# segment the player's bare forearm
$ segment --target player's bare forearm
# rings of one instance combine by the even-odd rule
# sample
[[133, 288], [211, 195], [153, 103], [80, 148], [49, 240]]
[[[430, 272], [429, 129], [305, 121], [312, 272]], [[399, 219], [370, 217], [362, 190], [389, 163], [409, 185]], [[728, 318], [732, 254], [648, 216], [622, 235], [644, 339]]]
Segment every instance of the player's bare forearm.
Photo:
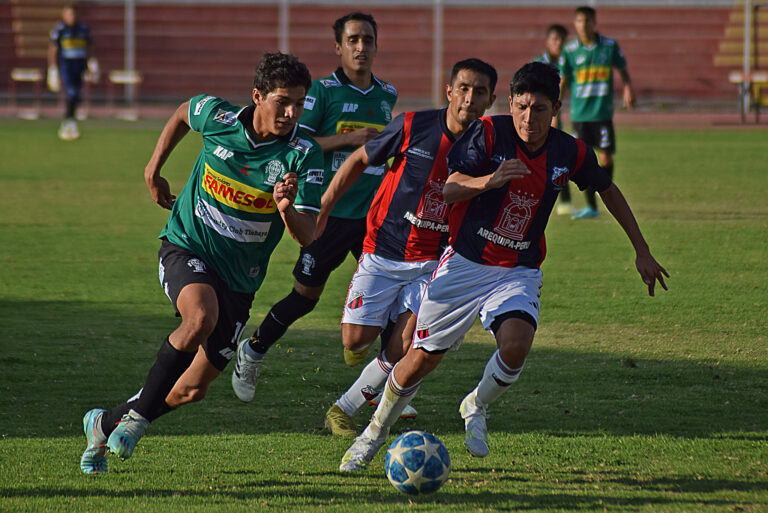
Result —
[[348, 157], [342, 165], [338, 169], [322, 197], [321, 212], [325, 211], [330, 212], [338, 201], [343, 195], [356, 181], [361, 175], [368, 165], [368, 158], [364, 147], [360, 147]]
[[145, 180], [154, 201], [164, 208], [171, 209], [175, 196], [171, 195], [167, 182], [160, 175], [160, 171], [168, 157], [177, 144], [189, 132], [188, 110], [189, 102], [185, 102], [177, 108], [164, 127], [159, 137], [152, 155], [145, 169]]
[[604, 191], [600, 192], [600, 196], [605, 205], [626, 233], [635, 250], [636, 256], [636, 267], [644, 282], [648, 287], [649, 295], [653, 297], [655, 284], [657, 280], [665, 290], [668, 290], [663, 276], [669, 277], [667, 271], [654, 259], [631, 210], [624, 197], [616, 185], [612, 184], [609, 188]]
[[328, 136], [322, 136], [314, 137], [315, 141], [319, 144], [324, 153], [340, 148], [351, 146], [357, 147], [361, 146], [378, 134], [377, 130], [371, 127], [367, 127], [352, 131]]
[[57, 66], [58, 47], [54, 44], [50, 44], [48, 48], [47, 57], [49, 67], [53, 67]]
[[316, 221], [317, 215], [312, 212], [303, 212], [297, 211], [293, 205], [280, 211], [281, 216], [291, 237], [298, 242], [299, 245], [303, 247], [309, 245], [315, 238]]

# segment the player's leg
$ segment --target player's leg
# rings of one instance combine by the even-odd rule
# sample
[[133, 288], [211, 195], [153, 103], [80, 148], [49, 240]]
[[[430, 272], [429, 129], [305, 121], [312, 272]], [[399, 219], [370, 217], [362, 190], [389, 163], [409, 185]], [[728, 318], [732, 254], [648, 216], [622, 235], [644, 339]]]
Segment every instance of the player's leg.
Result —
[[481, 318], [485, 327], [493, 332], [496, 339], [498, 348], [487, 362], [482, 378], [477, 385], [462, 401], [459, 411], [465, 422], [465, 444], [472, 456], [485, 457], [489, 452], [490, 447], [486, 421], [488, 407], [517, 380], [532, 344], [538, 320], [539, 292], [541, 285], [541, 272], [535, 269], [515, 268], [498, 271], [498, 288], [485, 302], [481, 311]]
[[215, 365], [208, 360], [205, 350], [201, 346], [198, 350], [191, 364], [179, 378], [165, 399], [166, 404], [172, 409], [174, 409], [185, 404], [202, 400], [205, 396], [211, 383], [218, 377], [221, 372]]

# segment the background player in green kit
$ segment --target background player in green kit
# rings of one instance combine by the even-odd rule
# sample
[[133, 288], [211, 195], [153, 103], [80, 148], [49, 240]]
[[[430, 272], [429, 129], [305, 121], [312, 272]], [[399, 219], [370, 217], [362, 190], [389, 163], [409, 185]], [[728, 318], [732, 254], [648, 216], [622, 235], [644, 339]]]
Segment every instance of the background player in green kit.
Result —
[[[564, 26], [557, 24], [552, 24], [546, 29], [545, 47], [545, 51], [534, 58], [533, 61], [543, 62], [558, 67], [561, 65], [561, 56], [564, 44], [568, 34], [567, 30]], [[556, 211], [560, 215], [568, 215], [573, 214], [573, 208], [571, 204], [570, 188], [567, 182], [561, 187], [563, 187], [558, 198], [558, 205]], [[559, 109], [553, 120], [552, 126], [558, 129], [562, 129], [562, 122]]]
[[[325, 185], [329, 183], [338, 168], [355, 149], [370, 140], [390, 122], [397, 95], [395, 88], [374, 76], [370, 70], [377, 52], [377, 26], [372, 16], [354, 11], [334, 22], [335, 50], [342, 64], [332, 75], [314, 81], [307, 97], [300, 125], [312, 134], [325, 153]], [[374, 166], [366, 169], [363, 175], [341, 198], [330, 215], [327, 226], [320, 238], [302, 250], [294, 269], [295, 284], [290, 294], [274, 305], [252, 337], [241, 341], [232, 378], [233, 389], [240, 400], [247, 402], [252, 401], [262, 358], [272, 344], [280, 338], [291, 324], [312, 310], [320, 297], [330, 273], [339, 266], [350, 252], [359, 259], [366, 230], [366, 216], [374, 194], [382, 180], [385, 166]], [[350, 366], [359, 363], [365, 354], [345, 352], [345, 359]]]
[[[561, 74], [561, 100], [566, 87], [571, 88], [571, 119], [578, 137], [597, 150], [600, 165], [613, 177], [613, 157], [616, 147], [614, 128], [612, 123], [613, 109], [613, 68], [617, 69], [623, 82], [623, 106], [628, 109], [634, 107], [635, 99], [625, 59], [617, 42], [596, 32], [596, 13], [594, 8], [583, 6], [576, 9], [574, 23], [577, 39], [570, 42], [565, 46], [562, 56], [560, 68]], [[594, 218], [599, 216], [593, 188], [586, 190], [587, 206], [571, 218], [578, 219]]]
[[[127, 402], [109, 410], [92, 409], [83, 417], [88, 446], [81, 459], [81, 470], [86, 474], [107, 472], [107, 451], [127, 460], [150, 422], [179, 406], [203, 399], [211, 382], [219, 375], [236, 352], [236, 343], [244, 329], [254, 295], [265, 277], [269, 258], [287, 226], [290, 235], [304, 246], [314, 239], [316, 215], [319, 211], [323, 173], [321, 149], [297, 124], [312, 80], [306, 66], [290, 54], [266, 53], [257, 66], [252, 91], [252, 105], [242, 109], [214, 96], [199, 95], [182, 104], [166, 123], [145, 171], [145, 181], [155, 202], [172, 211], [161, 236], [159, 276], [161, 284], [182, 320], [180, 326], [165, 339], [147, 376], [143, 389]], [[175, 146], [191, 129], [202, 134], [203, 146], [188, 181], [177, 198], [171, 194], [168, 182], [160, 176], [160, 170]]]

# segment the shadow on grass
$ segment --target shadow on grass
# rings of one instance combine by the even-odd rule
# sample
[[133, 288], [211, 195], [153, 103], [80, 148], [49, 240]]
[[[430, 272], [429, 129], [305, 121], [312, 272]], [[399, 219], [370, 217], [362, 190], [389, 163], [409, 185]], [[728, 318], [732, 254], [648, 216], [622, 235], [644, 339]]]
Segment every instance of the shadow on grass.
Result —
[[[493, 432], [524, 433], [619, 435], [663, 433], [682, 437], [721, 436], [744, 440], [765, 441], [761, 433], [768, 422], [768, 371], [749, 367], [732, 367], [686, 359], [633, 359], [630, 364], [620, 348], [615, 354], [534, 348], [522, 378], [493, 405], [489, 427]], [[0, 325], [5, 326], [0, 351], [0, 435], [15, 437], [69, 436], [81, 432], [82, 412], [95, 406], [112, 407], [138, 391], [163, 337], [178, 325], [169, 305], [74, 302], [21, 302], [0, 300]], [[342, 362], [338, 328], [311, 318], [300, 320], [268, 354], [259, 382], [256, 400], [247, 405], [236, 400], [229, 386], [230, 366], [214, 384], [204, 402], [186, 406], [157, 420], [150, 432], [158, 435], [293, 432], [316, 434], [321, 428], [325, 409], [356, 379], [362, 367], [348, 368]], [[415, 421], [398, 423], [395, 430], [419, 427], [441, 434], [463, 431], [456, 410], [461, 399], [476, 383], [494, 346], [489, 343], [465, 343], [459, 352], [450, 352], [441, 366], [425, 380], [413, 403], [420, 413]], [[358, 417], [362, 424], [372, 410], [366, 409]]]

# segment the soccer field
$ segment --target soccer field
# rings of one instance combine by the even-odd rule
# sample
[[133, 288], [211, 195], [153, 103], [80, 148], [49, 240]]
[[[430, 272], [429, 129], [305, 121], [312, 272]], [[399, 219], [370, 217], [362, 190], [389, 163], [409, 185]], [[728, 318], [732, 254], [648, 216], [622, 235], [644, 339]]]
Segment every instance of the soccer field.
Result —
[[[56, 120], [30, 122], [0, 119], [3, 159], [0, 178], [0, 511], [110, 512], [227, 511], [350, 511], [701, 512], [768, 511], [768, 294], [768, 189], [765, 130], [648, 130], [619, 126], [615, 179], [631, 204], [653, 253], [670, 274], [670, 290], [650, 299], [634, 267], [632, 246], [610, 216], [579, 222], [554, 215], [549, 225], [540, 326], [522, 378], [490, 408], [491, 455], [484, 459], [471, 458], [463, 447], [463, 425], [457, 411], [460, 400], [475, 385], [494, 346], [493, 339], [476, 324], [459, 352], [450, 353], [424, 383], [412, 404], [420, 411], [416, 420], [397, 422], [391, 436], [414, 427], [438, 434], [452, 454], [452, 478], [434, 495], [414, 499], [396, 492], [384, 476], [382, 450], [368, 469], [356, 475], [339, 474], [338, 463], [351, 440], [330, 436], [322, 426], [324, 411], [360, 372], [343, 363], [339, 326], [341, 307], [354, 266], [351, 258], [334, 274], [316, 310], [296, 323], [268, 354], [253, 404], [239, 403], [230, 388], [231, 365], [213, 385], [206, 399], [158, 419], [126, 463], [110, 456], [108, 475], [84, 476], [78, 462], [85, 445], [81, 416], [92, 407], [111, 407], [137, 392], [162, 340], [178, 323], [157, 281], [157, 236], [168, 214], [151, 201], [142, 174], [163, 122], [146, 120], [134, 125], [104, 120], [82, 122], [83, 139], [69, 144], [56, 139]], [[257, 293], [247, 333], [290, 288], [297, 245], [286, 236], [274, 254], [264, 287]], [[181, 189], [199, 149], [199, 135], [188, 135], [163, 170], [175, 193]], [[372, 408], [356, 419], [362, 428]], [[584, 196], [571, 186], [578, 205]]]

